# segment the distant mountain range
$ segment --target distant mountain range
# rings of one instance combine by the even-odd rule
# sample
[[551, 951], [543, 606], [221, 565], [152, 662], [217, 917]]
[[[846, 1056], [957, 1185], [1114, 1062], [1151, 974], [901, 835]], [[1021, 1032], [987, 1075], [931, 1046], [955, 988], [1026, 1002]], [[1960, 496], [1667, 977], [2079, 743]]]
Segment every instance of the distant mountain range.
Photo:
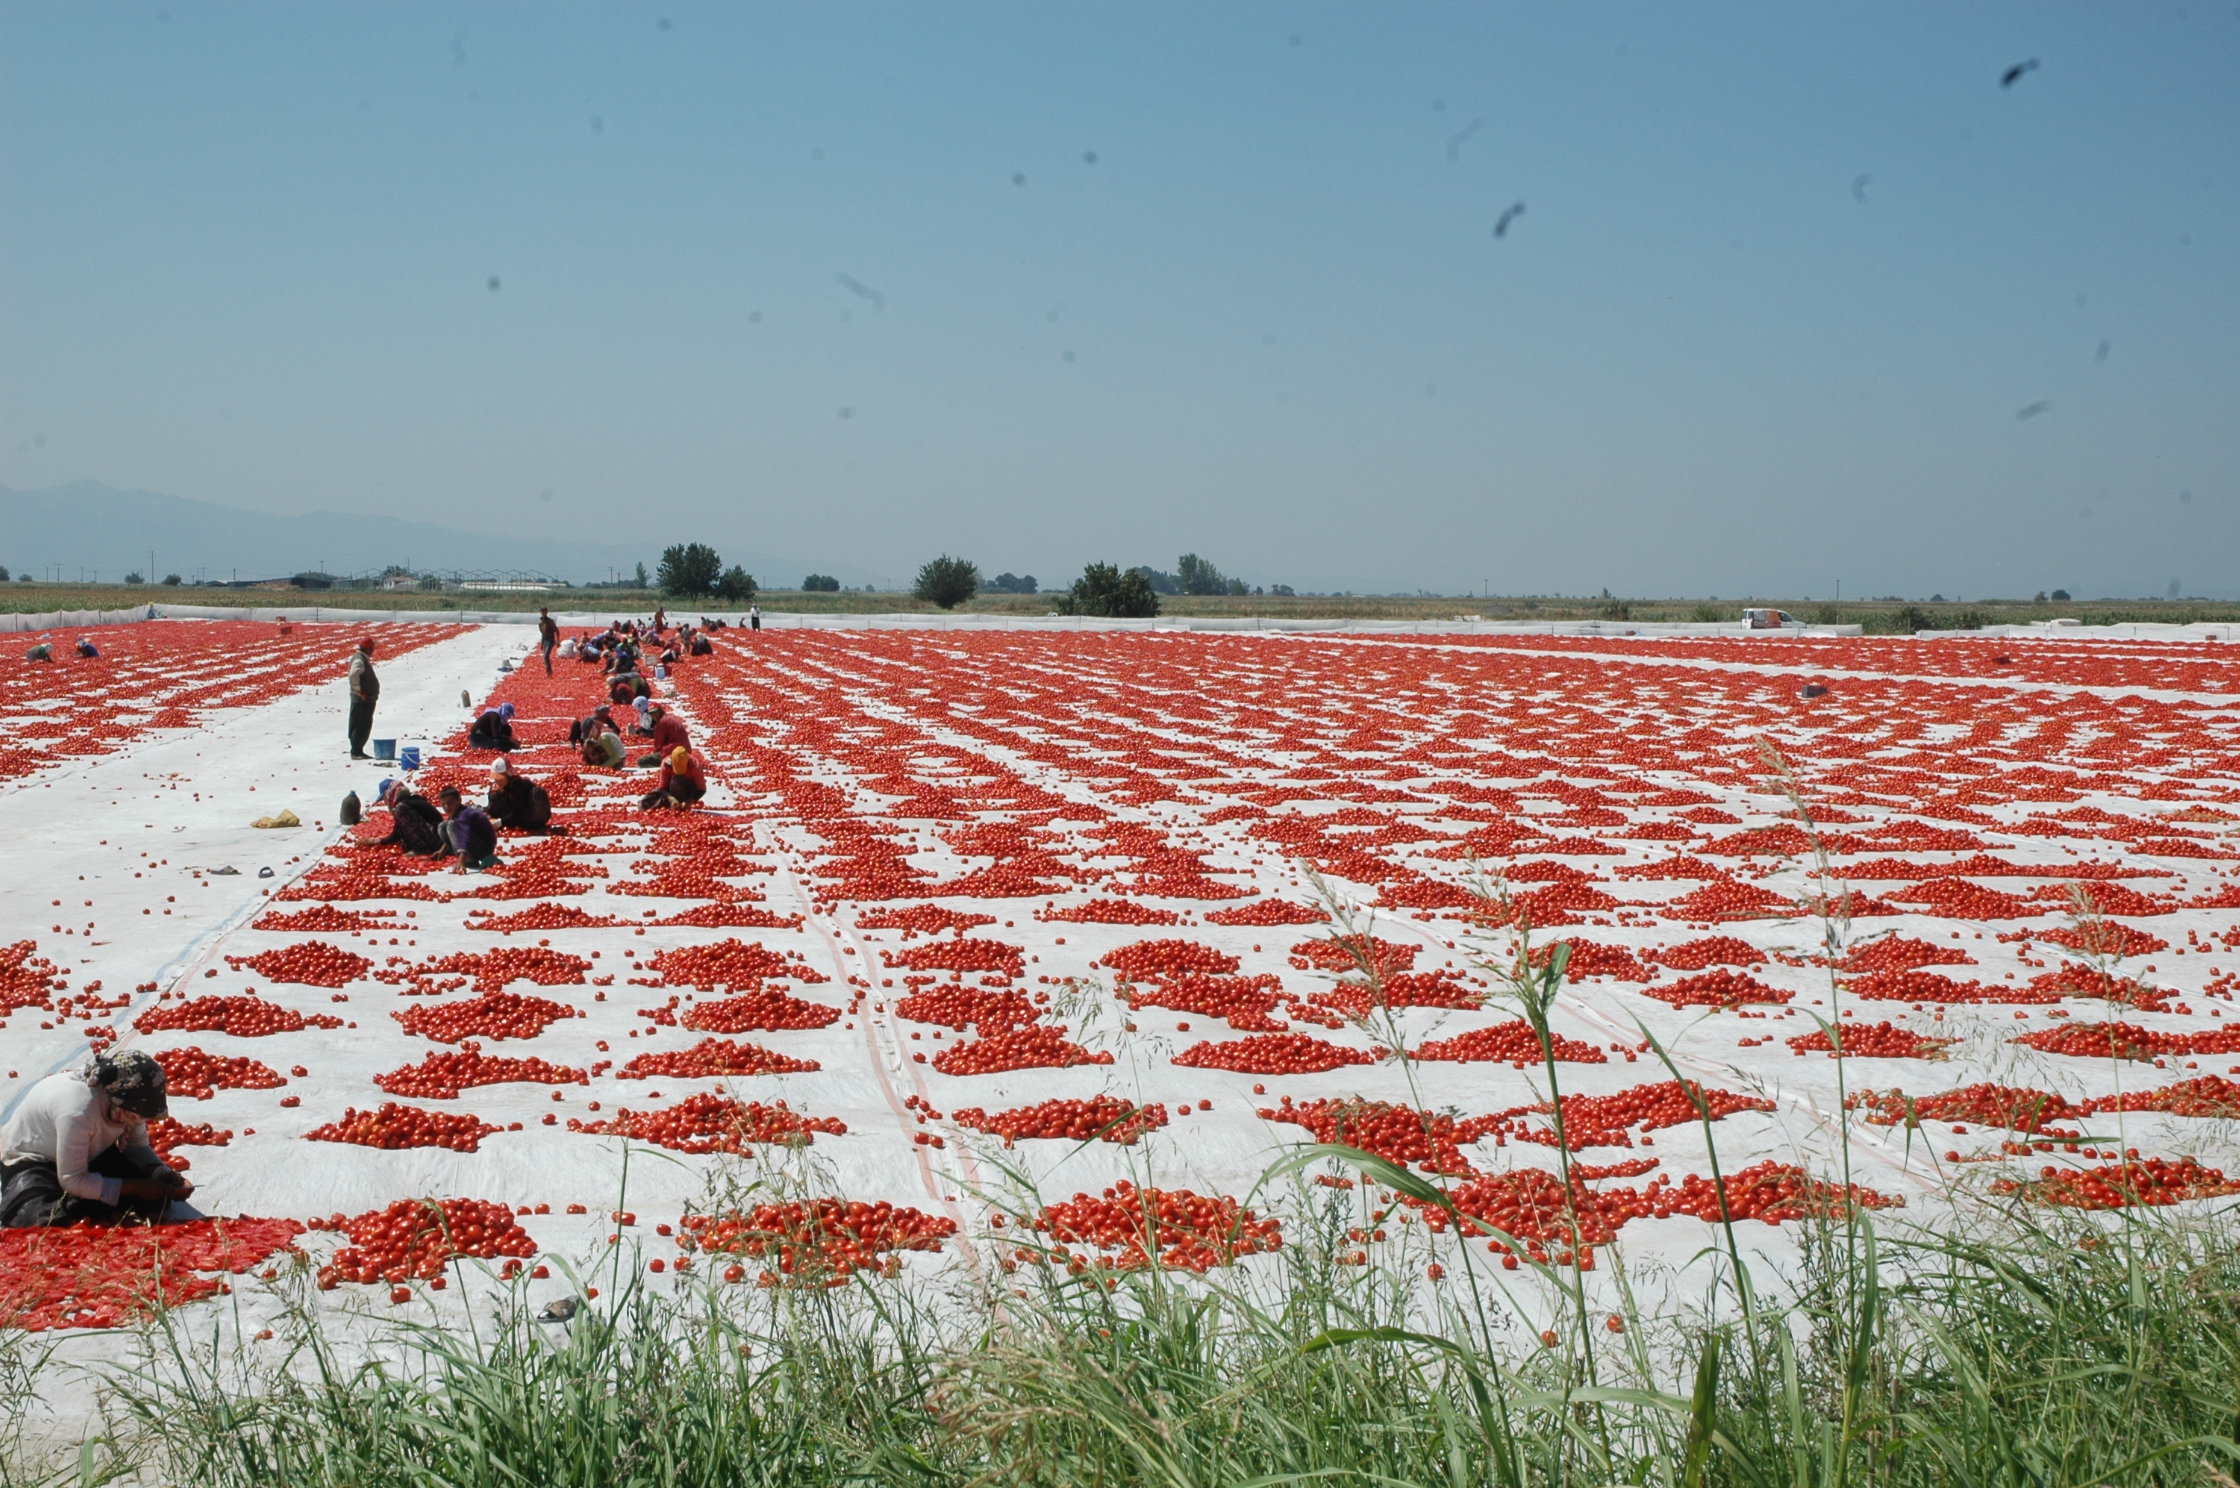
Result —
[[[627, 575], [639, 561], [653, 570], [662, 544], [651, 540], [629, 545], [572, 541], [538, 534], [496, 535], [379, 515], [318, 512], [290, 516], [254, 512], [188, 498], [82, 482], [24, 492], [0, 485], [0, 564], [35, 577], [114, 582], [155, 562], [151, 580], [176, 572], [191, 579], [276, 578], [322, 569], [337, 576], [376, 572], [393, 563], [423, 571], [529, 571], [580, 583], [607, 579], [611, 569]], [[766, 588], [791, 587], [815, 567], [853, 585], [876, 581], [876, 575], [833, 564], [807, 566], [792, 558], [722, 549], [724, 561], [744, 566]]]

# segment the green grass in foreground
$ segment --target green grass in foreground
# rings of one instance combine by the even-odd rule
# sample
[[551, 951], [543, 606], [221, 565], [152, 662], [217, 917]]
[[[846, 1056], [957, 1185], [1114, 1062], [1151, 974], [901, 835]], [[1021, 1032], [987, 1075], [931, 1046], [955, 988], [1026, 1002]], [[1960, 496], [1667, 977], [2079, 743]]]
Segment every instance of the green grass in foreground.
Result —
[[[2017, 1208], [1980, 1207], [1963, 1237], [1890, 1240], [1857, 1215], [1812, 1223], [1800, 1276], [1781, 1300], [1750, 1300], [1716, 1246], [1695, 1264], [1720, 1273], [1708, 1302], [1660, 1314], [1628, 1305], [1622, 1334], [1570, 1313], [1552, 1349], [1522, 1319], [1577, 1306], [1571, 1281], [1474, 1265], [1426, 1283], [1422, 1229], [1394, 1224], [1365, 1267], [1347, 1264], [1361, 1191], [1299, 1190], [1284, 1251], [1202, 1280], [1159, 1272], [1077, 1277], [1031, 1264], [1003, 1276], [992, 1244], [950, 1288], [862, 1279], [844, 1289], [640, 1288], [616, 1273], [614, 1308], [557, 1328], [513, 1311], [470, 1335], [390, 1325], [384, 1363], [348, 1363], [303, 1309], [287, 1361], [252, 1367], [197, 1336], [211, 1315], [184, 1313], [143, 1337], [147, 1359], [114, 1394], [110, 1434], [52, 1482], [109, 1478], [215, 1488], [673, 1484], [1050, 1485], [1617, 1485], [2230, 1485], [2240, 1396], [2240, 1267], [2229, 1210], [2181, 1221], [2163, 1213], [2104, 1225]], [[1343, 1154], [1377, 1182], [1422, 1183], [1359, 1154]]]
[[[2240, 603], [2095, 600], [2063, 603], [1991, 600], [1965, 603], [1813, 602], [1771, 596], [1719, 601], [1683, 599], [1568, 599], [1541, 597], [1272, 596], [1162, 597], [1163, 615], [1294, 619], [1337, 618], [1443, 621], [1471, 615], [1487, 620], [1721, 623], [1739, 625], [1743, 604], [1773, 604], [1815, 624], [1860, 624], [1870, 633], [1906, 633], [1926, 629], [1970, 629], [1989, 624], [2022, 624], [2064, 615], [2088, 624], [2240, 622]], [[0, 613], [123, 608], [148, 604], [283, 608], [311, 613], [319, 608], [533, 612], [541, 606], [596, 615], [643, 616], [664, 604], [677, 616], [736, 612], [734, 607], [669, 600], [655, 591], [573, 589], [538, 595], [358, 591], [262, 590], [187, 587], [0, 583]], [[833, 614], [943, 613], [906, 593], [774, 591], [758, 597], [765, 612]], [[1044, 615], [1052, 610], [1049, 596], [981, 595], [954, 613]]]

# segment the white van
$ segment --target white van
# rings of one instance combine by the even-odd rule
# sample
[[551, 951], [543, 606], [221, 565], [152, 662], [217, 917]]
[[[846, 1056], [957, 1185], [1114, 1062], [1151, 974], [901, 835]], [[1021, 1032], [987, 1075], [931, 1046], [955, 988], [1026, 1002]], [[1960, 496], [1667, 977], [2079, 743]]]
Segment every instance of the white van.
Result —
[[1783, 610], [1766, 607], [1746, 607], [1743, 612], [1743, 628], [1751, 631], [1795, 628], [1802, 629], [1805, 625]]

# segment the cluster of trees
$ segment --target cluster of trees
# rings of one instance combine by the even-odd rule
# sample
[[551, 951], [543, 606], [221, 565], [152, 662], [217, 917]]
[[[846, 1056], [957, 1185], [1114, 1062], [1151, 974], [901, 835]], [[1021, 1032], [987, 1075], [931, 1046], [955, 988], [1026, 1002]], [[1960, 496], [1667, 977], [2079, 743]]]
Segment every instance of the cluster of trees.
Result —
[[[1143, 565], [1123, 570], [1110, 563], [1091, 563], [1066, 590], [1043, 591], [1035, 577], [1004, 572], [985, 582], [972, 562], [945, 554], [921, 567], [913, 592], [918, 599], [948, 609], [968, 601], [981, 591], [1005, 594], [1048, 594], [1059, 613], [1109, 617], [1152, 617], [1160, 613], [1160, 595], [1246, 595], [1257, 592], [1242, 580], [1224, 575], [1216, 566], [1193, 553], [1182, 554], [1172, 575]], [[1286, 596], [1293, 591], [1279, 584], [1272, 592]]]
[[[1124, 571], [1109, 563], [1090, 563], [1068, 589], [1044, 592], [1035, 576], [1003, 572], [985, 581], [973, 561], [944, 553], [921, 567], [911, 590], [916, 599], [949, 610], [968, 602], [981, 592], [1030, 595], [1047, 593], [1060, 613], [1117, 617], [1147, 617], [1159, 614], [1161, 594], [1204, 595], [1246, 595], [1256, 591], [1191, 552], [1181, 555], [1173, 574], [1140, 565]], [[677, 598], [715, 597], [737, 602], [752, 600], [757, 592], [756, 580], [736, 564], [726, 568], [716, 550], [704, 543], [673, 544], [662, 553], [655, 578], [662, 593]], [[838, 592], [843, 587], [833, 575], [810, 573], [800, 584], [805, 592]], [[1292, 590], [1280, 584], [1267, 591], [1286, 596]], [[641, 588], [648, 582], [642, 563], [637, 576]]]
[[[735, 563], [727, 569], [714, 548], [702, 543], [675, 544], [665, 549], [658, 563], [656, 577], [662, 594], [679, 598], [703, 598], [712, 596], [736, 603], [750, 602], [758, 592], [755, 578]], [[638, 574], [642, 585], [645, 574], [641, 563]]]
[[1176, 571], [1170, 572], [1141, 565], [1128, 571], [1141, 575], [1154, 592], [1166, 595], [1211, 596], [1244, 596], [1259, 592], [1288, 592], [1288, 586], [1278, 586], [1272, 591], [1259, 591], [1241, 579], [1224, 575], [1216, 566], [1193, 553], [1185, 553], [1178, 558]]
[[[1091, 563], [1067, 590], [1049, 591], [1053, 608], [1064, 614], [1125, 617], [1147, 617], [1159, 614], [1159, 597], [1141, 569], [1123, 572], [1110, 563]], [[916, 598], [949, 610], [970, 600], [984, 586], [977, 566], [969, 560], [944, 554], [922, 566], [913, 589]], [[1034, 594], [1043, 592], [1034, 576], [1019, 576], [1006, 572], [985, 585], [989, 592]]]
[[1230, 595], [1241, 596], [1256, 592], [1244, 580], [1224, 575], [1216, 566], [1193, 553], [1185, 553], [1178, 558], [1176, 570], [1171, 573], [1141, 565], [1129, 571], [1140, 574], [1155, 592], [1167, 595], [1212, 596]]

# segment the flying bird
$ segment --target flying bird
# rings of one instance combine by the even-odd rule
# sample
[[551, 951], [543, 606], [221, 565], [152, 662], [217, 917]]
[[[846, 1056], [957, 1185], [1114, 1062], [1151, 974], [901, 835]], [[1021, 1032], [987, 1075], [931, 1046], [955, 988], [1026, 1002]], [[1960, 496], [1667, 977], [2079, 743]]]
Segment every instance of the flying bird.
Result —
[[837, 273], [835, 277], [838, 284], [849, 292], [871, 303], [875, 309], [883, 310], [885, 299], [883, 294], [846, 273]]
[[2011, 88], [2025, 75], [2039, 67], [2039, 60], [2033, 57], [2012, 66], [2003, 73], [2001, 79], [2001, 88]]
[[1458, 164], [1460, 147], [1471, 139], [1483, 128], [1485, 121], [1482, 117], [1477, 117], [1449, 138], [1446, 144], [1446, 153], [1450, 164]]
[[1526, 204], [1520, 200], [1502, 212], [1493, 229], [1493, 236], [1497, 239], [1503, 238], [1515, 219], [1523, 215], [1526, 209]]
[[2050, 401], [2038, 401], [2021, 408], [2016, 412], [2015, 417], [2018, 421], [2027, 421], [2044, 413], [2050, 409]]
[[1856, 202], [1862, 205], [1868, 204], [1869, 200], [1866, 189], [1875, 180], [1871, 174], [1859, 174], [1854, 180], [1851, 186], [1851, 192]]

